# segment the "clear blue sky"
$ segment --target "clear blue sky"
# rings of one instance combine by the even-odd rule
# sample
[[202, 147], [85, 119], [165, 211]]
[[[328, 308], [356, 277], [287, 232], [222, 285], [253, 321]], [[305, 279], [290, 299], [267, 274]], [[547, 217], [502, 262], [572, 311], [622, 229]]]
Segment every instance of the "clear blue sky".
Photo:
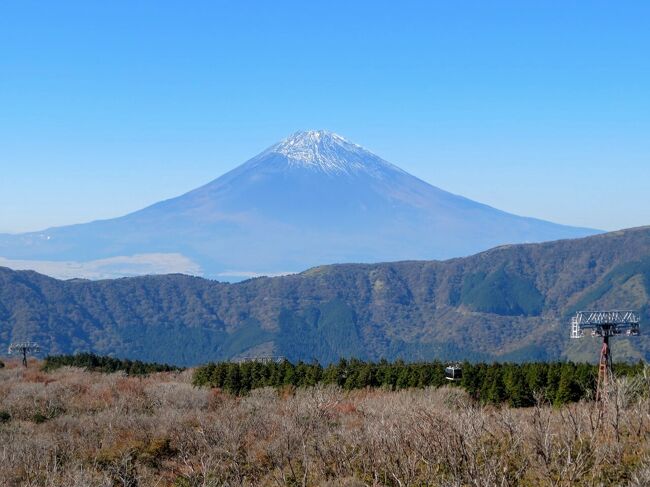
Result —
[[195, 1], [44, 1], [4, 0], [0, 7], [0, 231], [17, 232], [120, 215], [194, 188], [218, 176], [297, 129], [323, 128], [335, 131], [434, 185], [512, 212], [570, 224], [609, 229], [650, 224], [650, 2], [546, 1], [299, 2]]

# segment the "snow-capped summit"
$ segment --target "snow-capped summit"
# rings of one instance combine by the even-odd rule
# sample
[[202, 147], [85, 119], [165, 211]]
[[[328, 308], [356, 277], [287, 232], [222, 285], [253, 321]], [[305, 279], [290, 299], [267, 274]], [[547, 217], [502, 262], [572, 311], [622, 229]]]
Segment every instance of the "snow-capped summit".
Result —
[[325, 130], [309, 130], [296, 132], [272, 147], [263, 152], [262, 156], [274, 153], [287, 157], [289, 166], [298, 167], [305, 167], [322, 171], [329, 174], [344, 173], [352, 173], [359, 170], [370, 169], [380, 161], [381, 165], [390, 165], [374, 156], [371, 152], [356, 144], [350, 142], [338, 134]]
[[177, 197], [157, 203], [123, 217], [20, 235], [0, 235], [0, 258], [25, 261], [72, 262], [70, 269], [80, 269], [78, 277], [94, 277], [81, 271], [83, 265], [124, 265], [120, 272], [134, 274], [151, 272], [152, 266], [159, 272], [177, 272], [180, 264], [190, 272], [220, 278], [299, 271], [319, 264], [443, 258], [462, 256], [502, 244], [540, 241], [583, 236], [596, 233], [589, 229], [569, 227], [511, 214], [445, 191], [415, 177], [339, 135], [323, 130], [297, 132], [204, 186]]

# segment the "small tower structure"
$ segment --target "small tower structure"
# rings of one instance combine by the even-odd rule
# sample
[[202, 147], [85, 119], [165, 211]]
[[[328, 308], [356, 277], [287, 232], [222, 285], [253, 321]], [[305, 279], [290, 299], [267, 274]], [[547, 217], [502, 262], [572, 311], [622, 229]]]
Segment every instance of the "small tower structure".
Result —
[[9, 346], [8, 351], [10, 355], [14, 354], [18, 354], [22, 355], [22, 363], [24, 367], [27, 367], [27, 356], [36, 353], [40, 352], [40, 347], [37, 343], [33, 342], [14, 342]]
[[610, 337], [619, 336], [640, 336], [640, 317], [636, 311], [628, 310], [612, 310], [610, 311], [578, 311], [571, 321], [571, 338], [576, 339], [581, 338], [588, 334], [592, 336], [602, 337], [603, 341], [600, 354], [596, 396], [596, 401], [603, 402], [606, 398], [606, 388], [611, 380], [612, 370], [611, 350], [609, 342]]

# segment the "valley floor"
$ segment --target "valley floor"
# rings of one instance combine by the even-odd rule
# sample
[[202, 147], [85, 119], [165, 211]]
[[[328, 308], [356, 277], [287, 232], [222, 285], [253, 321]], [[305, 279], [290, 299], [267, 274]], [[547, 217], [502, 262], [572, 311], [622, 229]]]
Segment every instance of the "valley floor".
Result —
[[650, 404], [647, 381], [622, 379], [615, 385], [610, 403], [601, 415], [593, 403], [580, 402], [557, 408], [543, 404], [527, 408], [480, 406], [459, 389], [447, 387], [397, 391], [365, 390], [346, 392], [333, 386], [298, 389], [259, 389], [239, 398], [214, 389], [192, 387], [191, 371], [158, 373], [142, 377], [87, 372], [67, 367], [46, 374], [35, 361], [26, 370], [12, 362], [0, 371], [0, 486], [28, 486], [348, 486], [635, 485], [650, 485]]

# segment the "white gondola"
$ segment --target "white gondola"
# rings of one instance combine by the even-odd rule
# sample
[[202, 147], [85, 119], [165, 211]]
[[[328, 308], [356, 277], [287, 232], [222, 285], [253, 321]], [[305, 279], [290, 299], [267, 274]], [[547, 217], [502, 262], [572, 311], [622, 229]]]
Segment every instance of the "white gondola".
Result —
[[453, 381], [461, 380], [462, 376], [462, 370], [460, 366], [461, 365], [450, 365], [445, 368], [445, 375], [446, 379]]

